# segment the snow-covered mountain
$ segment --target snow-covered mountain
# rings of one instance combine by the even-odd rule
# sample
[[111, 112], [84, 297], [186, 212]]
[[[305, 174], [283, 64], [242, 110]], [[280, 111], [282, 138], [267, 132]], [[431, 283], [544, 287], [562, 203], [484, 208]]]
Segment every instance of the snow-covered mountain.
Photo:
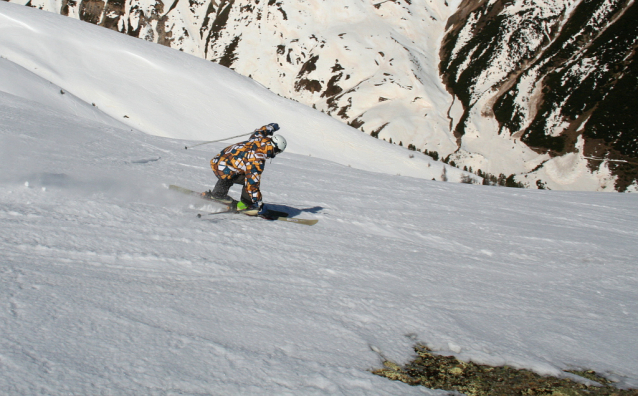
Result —
[[29, 0], [27, 5], [67, 15], [180, 50], [227, 66], [260, 82], [275, 93], [305, 103], [375, 137], [424, 152], [490, 179], [503, 181], [535, 188], [616, 191], [635, 191], [638, 187], [638, 152], [635, 114], [637, 85], [634, 57], [637, 35], [634, 0], [486, 1], [403, 1], [399, 0], [373, 1], [349, 0], [330, 2], [318, 0], [234, 0], [174, 1], [170, 4], [157, 0], [97, 1]]
[[374, 136], [407, 146], [411, 144], [420, 149], [448, 153], [456, 150], [456, 142], [449, 132], [448, 108], [452, 100], [438, 76], [438, 50], [447, 18], [454, 7], [443, 1], [416, 2], [347, 0], [336, 2], [317, 0], [292, 1], [216, 0], [194, 1], [176, 0], [171, 4], [156, 0], [90, 1], [30, 0], [28, 5], [74, 17], [168, 46], [224, 65], [263, 84], [277, 94], [294, 99], [331, 115]]
[[[11, 69], [22, 68], [53, 85], [63, 97], [72, 96], [85, 104], [81, 107], [92, 107], [130, 127], [152, 135], [178, 137], [184, 139], [211, 141], [249, 132], [269, 122], [278, 122], [282, 128], [281, 133], [289, 140], [287, 151], [320, 158], [360, 169], [436, 180], [461, 181], [480, 183], [480, 178], [400, 147], [380, 141], [309, 107], [278, 96], [257, 83], [222, 66], [160, 46], [154, 45], [68, 18], [1, 2], [8, 9], [0, 17], [4, 33], [0, 37], [0, 53], [13, 67], [7, 71], [0, 82], [6, 92], [39, 102], [49, 97], [41, 98], [26, 86], [13, 82]], [[25, 17], [20, 11], [35, 11], [40, 20], [38, 29], [16, 21], [16, 18]], [[70, 110], [77, 112], [73, 103]], [[99, 47], [93, 43], [99, 39]]]
[[[451, 180], [463, 177], [461, 172], [366, 135], [304, 105], [277, 96], [254, 81], [211, 62], [55, 14], [0, 1], [0, 347], [0, 395], [51, 395], [441, 395], [447, 393], [390, 381], [370, 373], [387, 358], [400, 363], [411, 359], [415, 342], [425, 343], [435, 351], [480, 363], [527, 368], [540, 373], [576, 378], [565, 369], [591, 369], [621, 386], [638, 387], [638, 280], [634, 258], [638, 255], [638, 195], [523, 190], [431, 181], [446, 169]], [[206, 214], [221, 208], [196, 198], [175, 194], [164, 187], [170, 182], [201, 190], [216, 182], [207, 162], [229, 142], [219, 142], [184, 150], [184, 144], [247, 132], [264, 123], [279, 120], [291, 148], [267, 164], [261, 186], [266, 204], [295, 216], [320, 220], [312, 227], [229, 214]]]
[[510, 177], [509, 182], [535, 188], [617, 191], [635, 191], [638, 187], [638, 156], [634, 92], [637, 86], [633, 56], [637, 40], [634, 0], [482, 1], [343, 0], [335, 3], [321, 0], [212, 0], [196, 1], [176, 0], [169, 4], [159, 0], [97, 1], [29, 0], [27, 5], [67, 15], [180, 50], [224, 65], [256, 80], [278, 94], [307, 104], [378, 138], [415, 149], [492, 179]]

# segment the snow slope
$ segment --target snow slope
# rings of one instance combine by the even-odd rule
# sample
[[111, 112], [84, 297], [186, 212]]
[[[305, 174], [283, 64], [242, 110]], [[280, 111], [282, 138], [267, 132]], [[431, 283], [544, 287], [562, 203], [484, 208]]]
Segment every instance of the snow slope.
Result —
[[[131, 127], [150, 134], [187, 139], [214, 140], [247, 132], [267, 123], [278, 122], [282, 128], [281, 134], [289, 140], [289, 152], [319, 157], [361, 169], [440, 180], [444, 165], [401, 148], [385, 144], [308, 107], [277, 96], [252, 80], [241, 76], [228, 69], [204, 60], [72, 19], [4, 2], [0, 6], [0, 54], [9, 61], [50, 82], [88, 104], [94, 104], [99, 110]], [[464, 172], [448, 167], [447, 178], [451, 181], [459, 181]]]
[[177, 0], [170, 2], [155, 0], [127, 0], [115, 2], [92, 1], [70, 2], [63, 0], [9, 0], [14, 3], [23, 4], [96, 24], [136, 37], [164, 45], [227, 66], [245, 76], [249, 76], [278, 94], [324, 111], [343, 121], [357, 126], [362, 132], [378, 134], [379, 138], [438, 152], [445, 156], [458, 148], [450, 130], [447, 112], [452, 100], [439, 78], [438, 51], [448, 18], [461, 0], [376, 1], [342, 0], [333, 2], [321, 0], [275, 0], [264, 1], [242, 0]]
[[[373, 346], [393, 361], [408, 361], [413, 343], [422, 341], [436, 350], [480, 362], [530, 368], [542, 373], [560, 374], [561, 369], [591, 368], [627, 386], [638, 386], [638, 302], [638, 277], [636, 273], [638, 203], [635, 195], [533, 191], [448, 183], [356, 169], [301, 151], [305, 139], [324, 145], [314, 132], [286, 135], [298, 145], [266, 165], [262, 187], [265, 202], [294, 216], [320, 219], [313, 227], [220, 214], [197, 219], [194, 214], [215, 209], [212, 205], [166, 190], [171, 182], [202, 190], [215, 182], [207, 162], [225, 143], [183, 150], [188, 131], [199, 130], [197, 106], [181, 120], [181, 128], [166, 128], [166, 136], [155, 136], [130, 127], [135, 123], [146, 125], [188, 96], [176, 83], [166, 83], [166, 93], [143, 105], [126, 96], [147, 89], [149, 70], [132, 69], [123, 89], [112, 75], [102, 74], [146, 53], [148, 44], [129, 39], [94, 75], [117, 86], [94, 85], [81, 67], [64, 72], [59, 64], [66, 47], [63, 42], [50, 43], [48, 58], [20, 45], [28, 31], [73, 30], [71, 21], [0, 3], [0, 38], [4, 59], [0, 59], [0, 338], [0, 393], [9, 395], [38, 394], [265, 394], [441, 394], [376, 377], [367, 371], [382, 364]], [[225, 122], [233, 115], [251, 129], [262, 113], [252, 113], [262, 96], [246, 96], [247, 80], [225, 75], [229, 88], [208, 99], [220, 106], [241, 96], [247, 112], [217, 115]], [[268, 98], [269, 109], [296, 122], [302, 107]], [[108, 47], [112, 34], [93, 28], [83, 34], [95, 34], [95, 46]], [[96, 107], [87, 104], [86, 92], [111, 97]], [[383, 151], [360, 151], [361, 162], [373, 163]], [[101, 63], [69, 50], [66, 55], [96, 67]], [[224, 132], [212, 126], [208, 139]], [[123, 104], [119, 113], [107, 104]]]
[[7, 0], [91, 23], [221, 64], [251, 78], [279, 95], [312, 106], [369, 135], [433, 155], [459, 168], [468, 169], [494, 182], [509, 180], [530, 188], [560, 190], [636, 192], [638, 187], [636, 123], [634, 113], [638, 72], [633, 54], [638, 43], [638, 8], [633, 0], [343, 0], [332, 2], [321, 0], [173, 0], [70, 1], [64, 0]]

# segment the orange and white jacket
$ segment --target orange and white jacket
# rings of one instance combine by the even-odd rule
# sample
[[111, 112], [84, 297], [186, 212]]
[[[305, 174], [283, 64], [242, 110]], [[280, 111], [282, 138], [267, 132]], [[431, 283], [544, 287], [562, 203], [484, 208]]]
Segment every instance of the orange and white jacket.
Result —
[[211, 167], [215, 174], [222, 180], [229, 180], [239, 175], [245, 175], [245, 186], [246, 190], [250, 195], [254, 203], [261, 203], [262, 197], [259, 186], [262, 173], [264, 169], [265, 163], [268, 158], [274, 158], [275, 152], [275, 148], [272, 142], [272, 128], [264, 126], [254, 131], [249, 140], [229, 146], [224, 149], [214, 158], [210, 161]]

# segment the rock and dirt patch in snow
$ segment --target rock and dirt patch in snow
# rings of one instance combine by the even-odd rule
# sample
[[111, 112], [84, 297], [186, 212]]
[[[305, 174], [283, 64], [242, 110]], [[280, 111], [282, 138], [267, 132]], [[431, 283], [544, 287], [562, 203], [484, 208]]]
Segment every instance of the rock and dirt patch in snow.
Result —
[[559, 378], [548, 376], [542, 376], [531, 371], [506, 366], [496, 367], [461, 361], [453, 356], [442, 356], [433, 354], [429, 348], [423, 345], [416, 345], [414, 349], [417, 355], [415, 360], [403, 366], [386, 360], [384, 364], [385, 368], [373, 371], [373, 373], [390, 379], [407, 383], [414, 386], [419, 385], [432, 389], [439, 389], [462, 392], [467, 395], [476, 396], [504, 395], [526, 395], [579, 396], [584, 395], [613, 396], [631, 396], [638, 395], [638, 390], [621, 390], [613, 386], [612, 382], [598, 375], [593, 370], [575, 371], [566, 371], [573, 376], [583, 377], [583, 381], [578, 382], [565, 378]]

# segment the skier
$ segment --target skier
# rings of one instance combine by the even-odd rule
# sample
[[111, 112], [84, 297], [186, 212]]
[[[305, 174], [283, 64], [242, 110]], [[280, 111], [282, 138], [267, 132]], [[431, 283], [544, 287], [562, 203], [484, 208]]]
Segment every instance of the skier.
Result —
[[[266, 159], [274, 157], [285, 150], [287, 144], [285, 138], [280, 135], [273, 135], [279, 128], [278, 123], [271, 123], [255, 130], [249, 140], [226, 147], [214, 158], [210, 161], [211, 167], [218, 180], [212, 191], [202, 193], [207, 197], [233, 205], [236, 205], [236, 209], [250, 215], [257, 215], [263, 212], [262, 196], [259, 186]], [[240, 201], [236, 201], [227, 195], [230, 188], [234, 184], [243, 184]]]

